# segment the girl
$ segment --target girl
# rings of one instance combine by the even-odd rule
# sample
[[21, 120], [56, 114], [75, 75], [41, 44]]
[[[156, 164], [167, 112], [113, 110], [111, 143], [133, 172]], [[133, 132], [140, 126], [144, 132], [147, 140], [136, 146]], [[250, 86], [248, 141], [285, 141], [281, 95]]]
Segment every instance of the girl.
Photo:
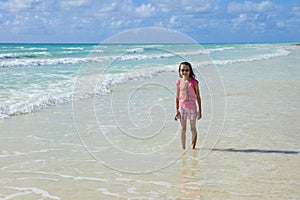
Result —
[[[182, 62], [179, 66], [178, 72], [181, 79], [177, 80], [176, 85], [176, 113], [174, 117], [175, 120], [180, 119], [181, 125], [181, 137], [182, 149], [185, 150], [186, 136], [186, 122], [188, 118], [190, 120], [190, 124], [192, 135], [192, 149], [195, 149], [197, 138], [196, 119], [200, 120], [202, 116], [200, 92], [198, 86], [198, 82], [195, 78], [195, 75], [192, 68], [191, 64], [187, 62]], [[197, 106], [198, 104], [198, 113], [197, 110]], [[196, 106], [196, 101], [198, 102]]]

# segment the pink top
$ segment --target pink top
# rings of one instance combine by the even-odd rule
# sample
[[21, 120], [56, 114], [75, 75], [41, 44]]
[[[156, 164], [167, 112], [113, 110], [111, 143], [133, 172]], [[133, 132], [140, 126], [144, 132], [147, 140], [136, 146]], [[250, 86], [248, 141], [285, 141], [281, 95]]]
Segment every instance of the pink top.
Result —
[[181, 108], [191, 110], [197, 110], [196, 101], [197, 97], [196, 95], [195, 88], [198, 83], [197, 79], [191, 78], [189, 80], [185, 81], [181, 79], [177, 80], [176, 85], [179, 89], [179, 108]]

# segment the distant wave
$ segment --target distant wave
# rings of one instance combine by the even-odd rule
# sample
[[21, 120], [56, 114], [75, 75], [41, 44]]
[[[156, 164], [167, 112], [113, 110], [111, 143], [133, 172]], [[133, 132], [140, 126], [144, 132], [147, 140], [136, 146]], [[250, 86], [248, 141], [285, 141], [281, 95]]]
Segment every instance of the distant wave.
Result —
[[266, 60], [281, 56], [285, 56], [290, 54], [290, 52], [284, 49], [278, 49], [275, 53], [271, 53], [259, 55], [254, 56], [247, 58], [239, 59], [221, 60], [213, 60], [213, 63], [219, 65], [224, 65], [236, 63], [245, 62], [252, 62], [262, 60]]
[[217, 48], [208, 48], [207, 51], [211, 53], [212, 52], [222, 51], [231, 50], [235, 49], [235, 47], [219, 47]]
[[[55, 65], [59, 65], [76, 64], [80, 64], [90, 62], [101, 62], [111, 60], [111, 61], [116, 60], [147, 60], [163, 58], [173, 57], [174, 55], [170, 53], [164, 53], [166, 54], [147, 55], [139, 54], [135, 54], [129, 55], [131, 54], [126, 54], [119, 56], [110, 56], [88, 57], [78, 57], [72, 58], [74, 57], [58, 58], [48, 58], [32, 59], [28, 59], [6, 60], [0, 61], [0, 67], [11, 67], [30, 66], [34, 66]], [[12, 57], [10, 58], [13, 58], [13, 54]]]
[[219, 48], [215, 48], [199, 49], [195, 50], [183, 51], [175, 52], [178, 54], [182, 56], [186, 56], [201, 55], [208, 55], [214, 52], [230, 50], [234, 49], [234, 47], [221, 47]]
[[13, 59], [30, 58], [35, 58], [45, 56], [50, 56], [50, 53], [46, 52], [25, 52], [23, 53], [8, 53], [0, 54], [0, 59]]
[[132, 53], [143, 53], [144, 52], [144, 48], [133, 48], [135, 49], [131, 49], [127, 50], [127, 52]]
[[[80, 64], [84, 63], [93, 62], [98, 62], [118, 60], [128, 61], [143, 60], [151, 60], [175, 57], [179, 55], [183, 56], [187, 56], [208, 55], [214, 52], [232, 50], [236, 47], [218, 47], [216, 48], [200, 49], [195, 50], [183, 51], [174, 53], [170, 52], [153, 53], [149, 54], [145, 53], [145, 48], [135, 48], [127, 50], [127, 53], [120, 55], [111, 55], [111, 56], [103, 54], [103, 50], [91, 50], [93, 57], [88, 56], [84, 57], [74, 57], [72, 56], [74, 52], [70, 50], [60, 52], [60, 55], [68, 55], [67, 57], [51, 58], [51, 55], [47, 52], [16, 53], [0, 54], [0, 67], [11, 67], [34, 66], [57, 65]], [[273, 53], [268, 53], [256, 55], [248, 58], [241, 58], [226, 60], [214, 60], [213, 62], [216, 64], [221, 64], [221, 65], [234, 63], [239, 62], [250, 62], [260, 60], [264, 60], [269, 59], [280, 56], [288, 55], [290, 53], [285, 49], [279, 49]], [[79, 49], [77, 48], [65, 48], [68, 49]], [[96, 53], [102, 53], [97, 55]]]
[[[9, 60], [5, 60], [0, 62], [0, 67], [13, 67], [32, 66], [37, 66], [54, 65], [58, 65], [75, 64], [79, 64], [90, 61], [97, 61], [97, 59], [85, 58], [74, 58], [69, 57], [65, 58], [57, 58], [31, 59], [27, 59]], [[98, 61], [103, 61], [103, 59], [101, 60], [101, 59]]]
[[38, 51], [45, 51], [48, 49], [46, 48], [32, 47], [30, 48], [26, 48], [26, 50], [36, 51], [40, 50]]
[[104, 51], [100, 49], [96, 49], [94, 50], [90, 50], [90, 52], [101, 53], [105, 52]]
[[68, 50], [83, 50], [85, 48], [79, 47], [69, 47], [67, 48], [63, 48], [61, 49]]

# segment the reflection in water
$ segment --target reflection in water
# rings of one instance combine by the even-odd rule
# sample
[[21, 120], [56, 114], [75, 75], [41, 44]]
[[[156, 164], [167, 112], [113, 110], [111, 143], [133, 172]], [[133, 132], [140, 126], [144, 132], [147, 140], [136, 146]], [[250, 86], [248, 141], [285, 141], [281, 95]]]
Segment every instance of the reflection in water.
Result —
[[[196, 150], [192, 150], [191, 152], [187, 151], [186, 153], [182, 155], [181, 160], [180, 184], [178, 190], [178, 198], [181, 199], [203, 199], [201, 196], [200, 183], [199, 185], [200, 180], [199, 175], [199, 168], [198, 164], [199, 160], [196, 156], [197, 154]], [[190, 153], [192, 154], [190, 155], [186, 155]]]

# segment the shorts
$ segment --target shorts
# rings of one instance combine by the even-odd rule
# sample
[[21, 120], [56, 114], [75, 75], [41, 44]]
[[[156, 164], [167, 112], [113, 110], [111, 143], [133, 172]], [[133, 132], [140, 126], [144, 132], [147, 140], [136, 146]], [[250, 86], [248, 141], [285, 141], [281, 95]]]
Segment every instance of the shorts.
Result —
[[179, 111], [180, 113], [180, 120], [188, 120], [186, 119], [192, 120], [196, 120], [197, 116], [197, 111], [195, 110], [189, 110], [181, 108]]

